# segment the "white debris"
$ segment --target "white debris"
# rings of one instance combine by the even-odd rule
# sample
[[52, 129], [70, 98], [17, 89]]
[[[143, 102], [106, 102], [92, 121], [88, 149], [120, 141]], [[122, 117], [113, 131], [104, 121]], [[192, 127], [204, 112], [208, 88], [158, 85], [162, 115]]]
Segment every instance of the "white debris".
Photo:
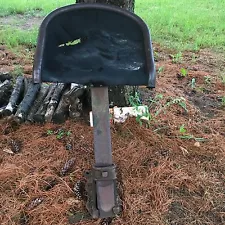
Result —
[[[147, 106], [143, 105], [144, 106], [130, 107], [115, 107], [111, 109], [109, 109], [110, 118], [110, 122], [113, 123], [124, 123], [128, 117], [138, 117], [141, 119], [139, 120], [144, 120], [148, 121], [150, 120], [150, 116], [149, 111]], [[90, 119], [90, 126], [93, 127], [93, 116], [92, 112], [89, 113]]]
[[8, 153], [13, 155], [15, 153], [10, 149], [4, 148], [3, 151], [4, 152]]

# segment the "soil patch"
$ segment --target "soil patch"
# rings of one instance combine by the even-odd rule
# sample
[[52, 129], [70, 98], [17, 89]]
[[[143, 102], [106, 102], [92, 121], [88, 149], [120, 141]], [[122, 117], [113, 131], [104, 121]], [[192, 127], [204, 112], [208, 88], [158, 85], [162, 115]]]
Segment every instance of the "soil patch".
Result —
[[29, 30], [36, 29], [39, 27], [43, 19], [43, 17], [37, 16], [19, 15], [9, 15], [11, 16], [0, 17], [0, 29], [6, 27], [13, 29]]

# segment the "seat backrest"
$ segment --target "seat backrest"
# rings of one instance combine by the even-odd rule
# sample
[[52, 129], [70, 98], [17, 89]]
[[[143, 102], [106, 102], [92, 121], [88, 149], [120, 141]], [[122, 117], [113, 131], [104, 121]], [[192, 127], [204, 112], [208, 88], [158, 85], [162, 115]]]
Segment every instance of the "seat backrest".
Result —
[[126, 10], [116, 7], [103, 4], [74, 4], [57, 9], [48, 15], [43, 21], [40, 27], [38, 40], [33, 68], [33, 77], [35, 84], [43, 81], [48, 82], [77, 83], [87, 85], [101, 85], [105, 86], [114, 85], [145, 85], [151, 87], [155, 87], [155, 69], [151, 41], [148, 27], [138, 16]]

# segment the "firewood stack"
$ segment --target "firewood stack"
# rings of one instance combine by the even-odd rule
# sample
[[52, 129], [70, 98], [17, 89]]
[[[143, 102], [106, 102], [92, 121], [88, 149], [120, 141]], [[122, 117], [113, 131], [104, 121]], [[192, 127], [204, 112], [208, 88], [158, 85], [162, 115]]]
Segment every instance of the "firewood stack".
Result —
[[18, 76], [14, 82], [13, 77], [9, 74], [0, 74], [0, 118], [5, 117], [9, 117], [19, 123], [27, 122], [30, 123], [43, 123], [47, 122], [62, 123], [69, 117], [74, 119], [80, 117], [82, 109], [82, 103], [80, 98], [84, 94], [85, 88], [84, 86], [76, 84], [65, 84], [61, 83], [53, 84], [46, 83], [38, 84], [33, 84], [32, 79], [24, 76]]

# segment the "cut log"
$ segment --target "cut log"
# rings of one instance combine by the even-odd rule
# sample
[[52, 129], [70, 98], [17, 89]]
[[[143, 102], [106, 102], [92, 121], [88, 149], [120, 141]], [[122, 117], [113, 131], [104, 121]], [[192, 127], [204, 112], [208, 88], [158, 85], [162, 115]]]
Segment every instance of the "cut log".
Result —
[[22, 101], [18, 107], [17, 112], [16, 110], [15, 118], [17, 122], [24, 122], [31, 107], [36, 97], [41, 85], [39, 84], [34, 84], [28, 80], [27, 87], [27, 91], [25, 95], [25, 96]]
[[42, 83], [40, 90], [34, 103], [31, 108], [31, 110], [30, 110], [28, 115], [26, 121], [32, 123], [34, 122], [34, 115], [40, 107], [44, 100], [47, 95], [47, 94], [49, 90], [49, 85], [44, 83]]
[[12, 114], [13, 114], [16, 109], [17, 105], [18, 104], [20, 99], [23, 94], [24, 90], [24, 77], [22, 76], [18, 76], [20, 77], [17, 77], [15, 85], [10, 98], [9, 101], [8, 106], [7, 104], [5, 111], [4, 109], [4, 114], [7, 116], [11, 115]]
[[35, 113], [33, 118], [35, 122], [40, 123], [44, 123], [45, 121], [45, 116], [48, 105], [51, 99], [51, 95], [52, 96], [57, 85], [58, 84], [51, 84], [49, 88], [49, 89], [48, 93], [44, 99], [44, 100], [37, 112]]
[[76, 119], [80, 117], [82, 113], [82, 103], [80, 99], [78, 98], [76, 98], [74, 102], [73, 100], [73, 104], [69, 106], [69, 117], [72, 119]]
[[0, 107], [1, 107], [7, 104], [9, 100], [10, 96], [12, 92], [12, 85], [10, 81], [9, 80], [5, 80], [4, 82], [0, 84]]
[[60, 101], [60, 99], [62, 95], [62, 93], [66, 85], [62, 83], [58, 83], [56, 87], [49, 103], [47, 107], [46, 113], [45, 116], [45, 121], [47, 122], [51, 122], [52, 120], [53, 115], [57, 106]]
[[80, 102], [79, 97], [81, 97], [83, 95], [85, 88], [84, 86], [72, 83], [71, 85], [71, 89], [64, 92], [59, 104], [53, 116], [53, 119], [52, 119], [54, 123], [61, 123], [65, 122], [66, 119], [69, 115], [70, 117], [71, 118], [76, 118], [80, 116], [81, 112], [79, 112], [83, 109], [80, 110], [81, 100]]
[[12, 75], [11, 75], [8, 73], [1, 73], [0, 76], [0, 81], [3, 82], [6, 80], [11, 80], [12, 79]]
[[86, 88], [82, 85], [74, 84], [71, 85], [72, 89], [70, 91], [65, 94], [68, 98], [70, 103], [69, 108], [69, 117], [73, 119], [80, 117], [82, 109], [82, 103], [79, 98], [83, 95]]
[[0, 108], [0, 117], [1, 119], [4, 115], [4, 111], [6, 107], [7, 106], [4, 106]]
[[67, 90], [65, 90], [59, 103], [52, 118], [52, 121], [55, 123], [61, 123], [66, 122], [64, 121], [68, 118], [69, 114], [69, 106], [70, 102], [68, 96], [65, 94], [69, 91]]

